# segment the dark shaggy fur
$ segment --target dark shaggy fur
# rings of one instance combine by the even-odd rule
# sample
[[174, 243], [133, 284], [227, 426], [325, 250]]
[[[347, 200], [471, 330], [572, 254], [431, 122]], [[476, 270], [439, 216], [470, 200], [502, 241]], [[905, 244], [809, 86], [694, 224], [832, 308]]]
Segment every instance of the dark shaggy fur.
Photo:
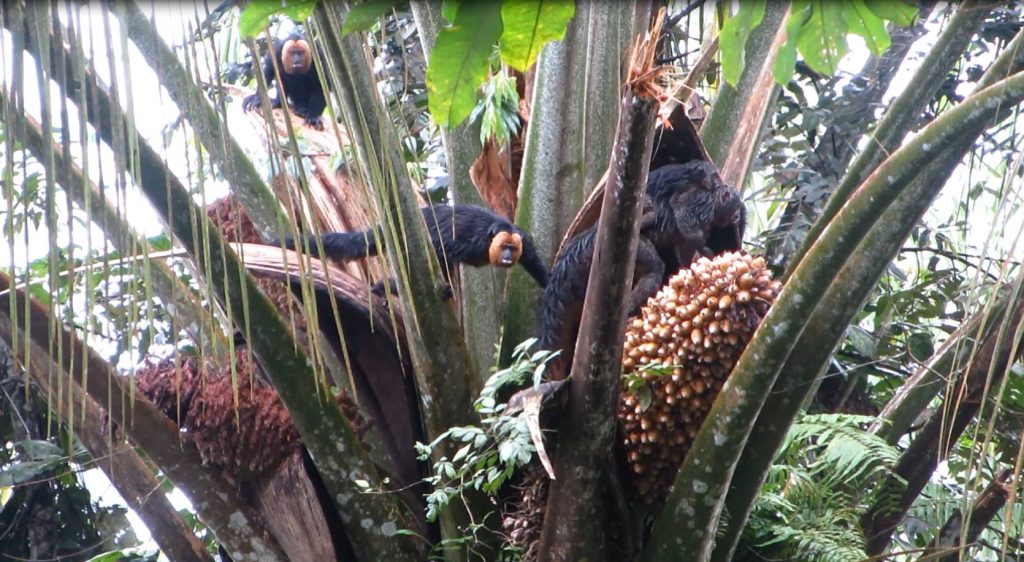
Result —
[[[483, 207], [465, 204], [458, 204], [453, 206], [435, 205], [423, 208], [422, 212], [434, 250], [445, 271], [446, 280], [450, 285], [453, 272], [459, 264], [482, 266], [490, 264], [490, 247], [492, 239], [501, 232], [519, 234], [521, 241], [521, 254], [518, 261], [542, 288], [548, 284], [548, 272], [538, 254], [529, 234], [502, 217]], [[378, 254], [378, 233], [375, 229], [346, 233], [327, 233], [320, 236], [326, 257], [346, 261]], [[314, 237], [308, 237], [308, 248], [313, 256], [319, 251]], [[290, 249], [296, 249], [295, 241], [287, 237], [283, 243]]]
[[724, 183], [714, 165], [705, 161], [693, 161], [685, 164], [672, 164], [650, 172], [647, 185], [647, 196], [654, 213], [653, 226], [642, 234], [653, 241], [666, 267], [666, 275], [671, 276], [680, 269], [688, 266], [699, 253], [711, 255], [723, 252], [740, 250], [745, 222], [745, 211], [740, 194], [736, 189]]
[[[739, 192], [724, 183], [713, 165], [702, 160], [683, 164], [670, 164], [649, 172], [632, 289], [629, 303], [631, 316], [638, 313], [641, 306], [681, 268], [689, 266], [698, 253], [710, 254], [730, 250], [739, 250], [745, 218], [745, 212]], [[543, 294], [541, 310], [540, 348], [562, 351], [561, 356], [550, 364], [549, 376], [554, 379], [564, 379], [570, 369], [593, 257], [597, 225], [571, 240], [552, 268], [550, 281]]]
[[[276, 57], [281, 79], [277, 89], [277, 96], [271, 99], [271, 106], [276, 109], [281, 107], [283, 97], [287, 99], [292, 110], [297, 115], [304, 118], [306, 124], [317, 129], [323, 130], [322, 115], [326, 107], [326, 96], [313, 61], [311, 47], [303, 32], [296, 31], [285, 40], [275, 40], [272, 48], [263, 57], [262, 70], [268, 89], [276, 80], [272, 57]], [[249, 111], [260, 106], [259, 93], [245, 97], [242, 110]]]
[[[548, 368], [549, 378], [560, 380], [567, 376], [571, 367], [574, 354], [574, 344], [577, 336], [592, 263], [597, 232], [597, 224], [581, 233], [570, 241], [552, 269], [550, 280], [542, 296], [540, 349], [561, 350], [561, 355], [550, 363]], [[654, 294], [661, 285], [664, 269], [664, 265], [652, 243], [642, 235], [638, 242], [632, 289], [629, 299], [630, 315], [636, 314], [649, 297]]]

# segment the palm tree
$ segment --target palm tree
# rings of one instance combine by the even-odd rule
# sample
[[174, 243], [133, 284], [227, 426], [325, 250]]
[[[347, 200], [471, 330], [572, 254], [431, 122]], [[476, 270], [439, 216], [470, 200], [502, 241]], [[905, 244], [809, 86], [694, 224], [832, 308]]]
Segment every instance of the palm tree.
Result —
[[[4, 118], [7, 230], [29, 222], [35, 205], [50, 237], [41, 280], [32, 269], [0, 272], [0, 334], [50, 411], [80, 442], [146, 524], [163, 553], [174, 559], [211, 560], [201, 527], [231, 559], [457, 560], [514, 556], [500, 518], [522, 488], [535, 494], [527, 555], [541, 559], [733, 560], [755, 555], [823, 559], [902, 550], [905, 539], [892, 535], [972, 421], [986, 429], [972, 441], [996, 439], [994, 412], [1008, 412], [1022, 308], [1019, 263], [1011, 263], [962, 309], [960, 330], [912, 359], [922, 367], [894, 392], [875, 427], [856, 417], [800, 418], [831, 363], [842, 363], [843, 344], [884, 289], [879, 284], [924, 215], [975, 147], [1018, 135], [1001, 127], [1024, 98], [1020, 31], [986, 40], [985, 26], [1013, 20], [1013, 7], [954, 5], [949, 20], [903, 30], [915, 14], [892, 4], [748, 3], [736, 13], [695, 1], [667, 16], [649, 2], [458, 3], [416, 0], [409, 7], [331, 2], [189, 10], [183, 44], [172, 50], [157, 32], [166, 7], [147, 12], [134, 3], [83, 7], [14, 2], [2, 7], [12, 76], [0, 96]], [[634, 501], [628, 475], [617, 464], [620, 399], [640, 378], [622, 375], [627, 302], [647, 170], [671, 162], [708, 158], [738, 187], [761, 182], [764, 156], [788, 118], [787, 98], [808, 81], [826, 81], [814, 108], [800, 107], [800, 126], [818, 140], [801, 149], [811, 168], [780, 194], [782, 220], [747, 244], [766, 253], [782, 290], [696, 426], [671, 489], [651, 507]], [[489, 205], [511, 213], [550, 264], [566, 236], [597, 223], [597, 242], [570, 380], [522, 391], [509, 402], [495, 386], [501, 377], [525, 377], [549, 356], [524, 351], [535, 326], [540, 293], [523, 271], [463, 268], [450, 301], [421, 216], [422, 177], [409, 154], [439, 139], [451, 202]], [[223, 82], [219, 70], [240, 59], [233, 17], [244, 32], [263, 31], [275, 12], [306, 22], [320, 78], [331, 92], [326, 130], [314, 131], [288, 111], [249, 112], [245, 130], [229, 100], [243, 88]], [[269, 242], [301, 233], [362, 230], [380, 224], [381, 258], [364, 263], [326, 264]], [[984, 496], [928, 550], [950, 556], [975, 542], [1009, 495], [1002, 464]], [[185, 155], [143, 133], [148, 116], [135, 79], [151, 71], [178, 112]], [[807, 482], [834, 482], [840, 493], [805, 501], [845, 515], [816, 534], [791, 526], [806, 488], [778, 484], [777, 470]], [[961, 99], [934, 105], [951, 71], [979, 45], [1000, 47]], [[842, 89], [833, 78], [849, 31], [866, 38], [872, 55], [856, 77], [873, 87]], [[935, 39], [907, 87], [873, 117], [913, 38], [930, 29]], [[467, 121], [483, 79], [498, 92], [493, 75], [517, 76], [521, 108], [479, 102], [493, 117]], [[381, 78], [373, 69], [397, 43], [407, 87], [380, 95]], [[124, 202], [141, 193], [163, 221], [165, 235], [145, 237]], [[690, 91], [707, 90], [710, 76], [718, 90], [699, 130], [686, 112]], [[166, 502], [159, 477], [185, 493], [202, 524], [191, 525]], [[253, 136], [267, 144], [269, 183], [242, 145]], [[58, 255], [56, 232], [90, 233]], [[397, 295], [376, 295], [369, 285], [388, 276], [396, 280]], [[658, 66], [669, 58], [687, 62], [688, 74], [676, 77]], [[217, 177], [229, 188], [230, 200], [211, 202]], [[411, 101], [426, 89], [432, 121]], [[720, 49], [724, 85], [708, 67]], [[518, 438], [519, 448], [501, 449], [494, 437]], [[162, 346], [162, 359], [141, 363], [141, 356]], [[899, 441], [925, 412], [923, 430]], [[921, 339], [899, 340], [915, 354]], [[874, 351], [890, 337], [878, 332]]]

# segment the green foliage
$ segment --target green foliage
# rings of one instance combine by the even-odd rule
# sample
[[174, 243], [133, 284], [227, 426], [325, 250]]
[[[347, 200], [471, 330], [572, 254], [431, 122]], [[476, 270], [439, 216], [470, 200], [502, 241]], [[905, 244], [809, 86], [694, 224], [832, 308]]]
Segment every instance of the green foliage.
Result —
[[[491, 71], [494, 46], [498, 44], [501, 61], [511, 67], [525, 72], [534, 63], [545, 43], [563, 38], [568, 23], [575, 14], [575, 4], [570, 0], [504, 0], [500, 5], [492, 2], [460, 2], [456, 0], [445, 0], [441, 7], [442, 17], [450, 24], [438, 33], [426, 74], [429, 110], [438, 124], [446, 128], [456, 127], [472, 114], [476, 119], [477, 92]], [[397, 4], [397, 0], [371, 0], [351, 8], [342, 28], [342, 34], [369, 29], [381, 16]], [[519, 125], [509, 126], [508, 118], [496, 110], [493, 114], [484, 116], [484, 127], [491, 126], [492, 133], [484, 134], [484, 138], [514, 134]], [[484, 100], [485, 110], [489, 100]]]
[[284, 15], [297, 22], [302, 22], [309, 18], [316, 5], [316, 0], [251, 0], [242, 11], [239, 20], [239, 30], [242, 36], [248, 38], [254, 37], [265, 28], [268, 20], [273, 16]]
[[426, 77], [429, 110], [437, 123], [443, 127], [455, 127], [470, 115], [476, 104], [477, 90], [490, 71], [490, 60], [494, 45], [503, 30], [500, 15], [491, 4], [484, 2], [469, 2], [460, 5], [454, 24], [439, 31], [428, 66]]
[[876, 16], [902, 27], [910, 26], [914, 21], [918, 11], [914, 3], [910, 3], [899, 0], [866, 0], [868, 7]]
[[866, 558], [858, 522], [861, 512], [874, 496], [870, 484], [889, 471], [898, 459], [898, 450], [861, 428], [874, 418], [838, 414], [804, 415], [792, 427], [764, 486], [745, 533], [747, 547], [765, 556], [820, 562], [860, 561]]
[[[846, 38], [848, 34], [860, 35], [873, 54], [880, 55], [892, 44], [884, 21], [903, 26], [910, 25], [917, 13], [916, 7], [899, 0], [794, 0], [786, 25], [787, 39], [780, 49], [774, 64], [775, 80], [783, 85], [788, 83], [793, 74], [798, 52], [810, 68], [819, 73], [830, 76], [835, 74], [839, 63], [849, 50]], [[725, 21], [721, 31], [722, 73], [727, 82], [735, 86], [744, 69], [744, 57], [747, 40], [764, 15], [764, 0], [753, 2], [741, 2], [739, 11]]]
[[434, 452], [449, 447], [457, 451], [450, 457], [442, 456], [433, 462], [433, 476], [426, 478], [434, 490], [427, 498], [427, 518], [433, 521], [449, 503], [470, 487], [494, 496], [514, 473], [516, 469], [528, 465], [535, 451], [524, 412], [512, 416], [503, 414], [507, 405], [498, 401], [498, 392], [505, 387], [520, 387], [530, 379], [537, 386], [547, 364], [558, 352], [538, 351], [530, 354], [529, 349], [536, 343], [536, 339], [529, 339], [515, 348], [511, 365], [494, 373], [486, 382], [480, 396], [474, 403], [475, 410], [482, 416], [481, 427], [469, 426], [451, 428], [427, 445], [417, 443], [420, 460], [428, 460]]
[[[82, 560], [106, 550], [122, 549], [136, 546], [138, 541], [126, 517], [127, 509], [121, 505], [102, 506], [95, 502], [80, 472], [95, 467], [95, 462], [71, 432], [72, 427], [50, 417], [45, 401], [47, 397], [33, 383], [23, 387], [23, 373], [17, 371], [9, 350], [0, 342], [0, 380], [5, 380], [5, 391], [0, 398], [0, 433], [5, 447], [0, 447], [0, 534], [0, 560], [41, 559]], [[39, 540], [40, 523], [46, 530], [46, 536]], [[44, 514], [43, 519], [30, 514]], [[82, 423], [75, 417], [74, 424]], [[34, 440], [27, 436], [40, 436]]]
[[731, 85], [736, 85], [745, 66], [745, 44], [751, 33], [761, 22], [765, 13], [766, 0], [756, 0], [740, 3], [739, 11], [733, 16], [727, 19], [723, 25], [720, 35], [720, 45], [722, 56], [722, 70], [725, 80]]
[[449, 23], [454, 23], [460, 4], [460, 0], [443, 0], [441, 8], [442, 17]]
[[503, 61], [511, 67], [524, 72], [534, 63], [542, 47], [550, 41], [561, 40], [565, 33], [567, 25], [575, 14], [574, 2], [562, 0], [503, 0], [501, 8], [501, 15], [504, 28], [500, 40], [500, 52]]
[[40, 479], [46, 474], [63, 465], [67, 460], [65, 451], [57, 442], [38, 440], [26, 440], [12, 443], [11, 446], [21, 451], [21, 460], [0, 468], [0, 488], [11, 487]]
[[342, 26], [342, 36], [355, 31], [365, 31], [370, 29], [377, 21], [382, 16], [397, 4], [397, 0], [371, 0], [352, 6], [346, 16]]
[[494, 45], [498, 43], [501, 60], [510, 67], [525, 71], [534, 63], [543, 45], [563, 37], [568, 23], [576, 12], [574, 3], [567, 0], [505, 0], [498, 9], [494, 2], [443, 2], [442, 15], [452, 24], [439, 32], [427, 69], [428, 104], [435, 121], [443, 127], [450, 128], [457, 126], [470, 114], [476, 104], [477, 92], [491, 70]]
[[482, 144], [491, 139], [498, 144], [505, 144], [519, 132], [520, 120], [518, 110], [519, 98], [516, 89], [516, 78], [503, 73], [497, 73], [487, 83], [484, 89], [484, 97], [472, 112], [470, 119], [474, 122], [479, 119], [481, 123], [480, 139]]

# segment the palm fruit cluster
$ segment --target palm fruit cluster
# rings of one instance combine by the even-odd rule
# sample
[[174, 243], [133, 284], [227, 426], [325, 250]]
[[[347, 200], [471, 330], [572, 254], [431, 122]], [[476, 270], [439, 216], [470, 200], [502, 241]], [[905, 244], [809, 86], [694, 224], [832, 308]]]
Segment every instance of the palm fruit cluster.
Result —
[[549, 477], [537, 461], [523, 468], [522, 477], [508, 503], [503, 507], [502, 524], [508, 545], [517, 549], [521, 554], [520, 560], [537, 560], [541, 532], [545, 513], [549, 487]]
[[[235, 349], [234, 376], [231, 365], [216, 361], [211, 357], [204, 359], [185, 354], [176, 355], [157, 363], [148, 363], [137, 370], [135, 376], [136, 387], [182, 429], [184, 439], [196, 446], [204, 463], [216, 467], [232, 482], [251, 481], [271, 471], [300, 447], [299, 436], [292, 423], [291, 418], [274, 389], [262, 381], [262, 376], [247, 349], [242, 346]], [[352, 398], [342, 391], [335, 398], [360, 438], [369, 427]]]
[[702, 258], [677, 274], [642, 309], [641, 315], [630, 320], [626, 333], [623, 358], [625, 377], [619, 411], [620, 436], [638, 499], [646, 503], [658, 503], [665, 497], [710, 407], [745, 347], [782, 288], [765, 267], [764, 259], [741, 252], [727, 252], [711, 259]]

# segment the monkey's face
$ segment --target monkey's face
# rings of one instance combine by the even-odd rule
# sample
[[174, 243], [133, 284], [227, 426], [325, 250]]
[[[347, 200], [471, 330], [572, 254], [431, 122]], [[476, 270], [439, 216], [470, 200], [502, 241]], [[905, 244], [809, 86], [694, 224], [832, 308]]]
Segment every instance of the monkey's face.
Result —
[[489, 260], [492, 265], [498, 267], [511, 267], [517, 264], [522, 253], [522, 239], [519, 233], [502, 230], [492, 235], [489, 250]]
[[281, 58], [283, 65], [283, 71], [289, 74], [303, 74], [309, 71], [312, 65], [312, 57], [309, 44], [305, 39], [290, 39], [283, 44], [282, 49]]
[[716, 195], [717, 199], [712, 224], [715, 227], [723, 227], [739, 223], [743, 207], [742, 197], [736, 189], [727, 185], [723, 185]]

